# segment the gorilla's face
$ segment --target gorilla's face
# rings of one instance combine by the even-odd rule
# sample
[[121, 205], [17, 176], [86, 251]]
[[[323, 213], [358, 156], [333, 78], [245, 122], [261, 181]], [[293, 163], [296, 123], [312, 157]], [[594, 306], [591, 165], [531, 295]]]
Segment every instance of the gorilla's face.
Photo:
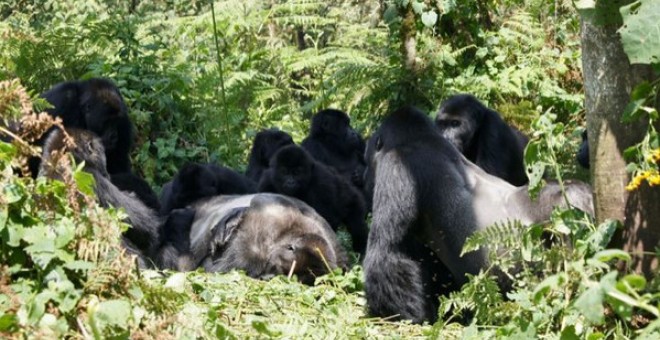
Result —
[[273, 178], [273, 184], [278, 191], [283, 194], [295, 197], [303, 193], [310, 183], [313, 171], [313, 161], [307, 153], [302, 148], [292, 145], [280, 149], [272, 159], [271, 166], [274, 170]]
[[316, 277], [327, 273], [328, 269], [324, 265], [322, 256], [329, 253], [330, 248], [327, 242], [320, 236], [313, 234], [300, 235], [292, 234], [284, 234], [273, 246], [273, 251], [267, 260], [269, 264], [261, 278], [268, 279], [276, 275], [286, 275], [290, 273], [295, 274], [302, 283], [312, 285]]
[[101, 138], [107, 152], [114, 149], [118, 143], [119, 135], [119, 128], [118, 124], [120, 120], [127, 118], [127, 109], [125, 104], [119, 93], [113, 88], [98, 84], [92, 85], [81, 95], [81, 107], [85, 122], [85, 128], [93, 132]]
[[452, 114], [442, 110], [442, 107], [436, 118], [436, 125], [441, 135], [451, 143], [462, 153], [470, 147], [470, 142], [473, 138], [476, 130], [476, 121], [468, 114]]

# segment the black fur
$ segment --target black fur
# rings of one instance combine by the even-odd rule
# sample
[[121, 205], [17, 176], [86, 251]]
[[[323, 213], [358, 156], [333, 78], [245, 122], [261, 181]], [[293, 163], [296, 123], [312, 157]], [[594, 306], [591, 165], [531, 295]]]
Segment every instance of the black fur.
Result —
[[283, 146], [294, 144], [292, 137], [285, 132], [275, 129], [261, 130], [255, 137], [249, 158], [249, 162], [246, 171], [246, 176], [254, 181], [258, 183], [260, 181], [262, 173], [268, 168], [270, 160], [275, 153]]
[[[55, 107], [47, 110], [50, 115], [61, 118], [65, 127], [84, 129], [91, 131], [101, 138], [105, 151], [108, 173], [113, 174], [131, 171], [131, 164], [129, 154], [133, 144], [134, 136], [134, 129], [128, 115], [125, 103], [118, 89], [109, 79], [94, 78], [84, 81], [72, 81], [60, 83], [41, 95], [45, 99]], [[39, 168], [39, 159], [30, 159], [30, 168], [35, 177]], [[45, 137], [36, 143], [41, 146]]]
[[130, 172], [121, 173], [111, 174], [111, 182], [121, 190], [134, 193], [142, 202], [155, 211], [160, 211], [160, 203], [156, 194], [148, 183], [144, 179], [139, 177], [135, 174]]
[[[78, 129], [67, 129], [67, 133], [74, 139], [76, 145], [70, 151], [78, 162], [85, 161], [85, 166], [84, 170], [92, 174], [95, 180], [95, 192], [101, 206], [123, 208], [128, 216], [128, 222], [132, 227], [126, 230], [122, 236], [122, 243], [129, 252], [137, 256], [142, 267], [151, 267], [156, 266], [162, 268], [182, 269], [188, 266], [179, 260], [185, 257], [190, 251], [179, 252], [182, 246], [175, 247], [170, 242], [175, 240], [171, 237], [166, 237], [161, 231], [163, 221], [156, 212], [148, 207], [139, 199], [132, 194], [122, 191], [111, 182], [106, 167], [105, 153], [101, 139], [89, 131]], [[58, 169], [54, 168], [50, 158], [53, 150], [65, 148], [64, 134], [61, 130], [57, 129], [50, 133], [44, 144], [43, 159], [39, 173], [40, 175], [55, 178], [59, 177]], [[176, 242], [182, 242], [183, 248], [187, 244], [179, 232]]]
[[582, 134], [582, 141], [581, 143], [577, 154], [576, 157], [578, 164], [587, 169], [590, 169], [589, 147], [587, 130], [584, 130]]
[[175, 208], [183, 208], [199, 199], [219, 195], [247, 194], [256, 192], [256, 183], [239, 173], [231, 169], [221, 166], [213, 164], [190, 163], [183, 166], [172, 181], [165, 184], [161, 194], [161, 214], [165, 215]]
[[297, 198], [307, 203], [326, 219], [333, 229], [337, 230], [340, 224], [345, 225], [352, 237], [354, 250], [363, 254], [366, 246], [368, 229], [365, 222], [366, 214], [366, 208], [362, 197], [357, 189], [331, 169], [320, 163], [314, 161], [308, 153], [300, 147], [295, 145], [291, 145], [282, 148], [272, 157], [270, 167], [263, 175], [259, 187], [259, 192], [274, 192]]
[[442, 135], [470, 160], [490, 174], [501, 178], [516, 186], [521, 186], [528, 182], [524, 166], [524, 149], [528, 140], [521, 132], [506, 124], [497, 112], [486, 107], [470, 94], [454, 95], [441, 104], [435, 123], [440, 130]]
[[[466, 237], [495, 223], [514, 219], [529, 224], [547, 220], [555, 206], [566, 206], [558, 183], [549, 183], [541, 192], [537, 201], [532, 201], [527, 194], [527, 186], [516, 187], [497, 177], [490, 175], [461, 155], [451, 143], [441, 136], [431, 120], [417, 108], [407, 107], [398, 110], [389, 115], [369, 141], [367, 148], [366, 186], [373, 194], [373, 218], [370, 230], [366, 255], [363, 263], [365, 274], [365, 289], [370, 315], [383, 317], [395, 315], [415, 322], [434, 321], [438, 316], [438, 295], [459, 287], [468, 280], [464, 274], [475, 274], [488, 267], [487, 252], [483, 249], [459, 256]], [[565, 182], [566, 196], [572, 205], [593, 215], [593, 204], [590, 189], [586, 184], [578, 182]], [[505, 289], [507, 285], [505, 277], [500, 275], [500, 283]]]
[[338, 110], [330, 109], [325, 109], [317, 113], [312, 119], [310, 135], [304, 139], [301, 145], [314, 159], [334, 169], [341, 175], [347, 179], [354, 185], [359, 188], [363, 188], [363, 176], [366, 165], [364, 159], [364, 142], [360, 135], [350, 126], [350, 118], [346, 113]]
[[196, 211], [190, 234], [193, 263], [209, 272], [224, 272], [234, 269], [244, 270], [252, 278], [269, 279], [276, 275], [295, 274], [301, 282], [312, 285], [317, 276], [325, 274], [337, 267], [346, 269], [346, 255], [338, 244], [335, 234], [325, 220], [306, 204], [294, 198], [271, 194], [257, 194], [240, 196], [219, 196], [199, 201], [192, 206]]

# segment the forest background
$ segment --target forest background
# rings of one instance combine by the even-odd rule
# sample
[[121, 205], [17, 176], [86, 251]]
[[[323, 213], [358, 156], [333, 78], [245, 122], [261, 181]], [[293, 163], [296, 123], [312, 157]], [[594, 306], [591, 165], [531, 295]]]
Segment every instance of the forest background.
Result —
[[[138, 134], [132, 157], [135, 170], [158, 189], [187, 161], [216, 162], [243, 171], [254, 134], [264, 128], [277, 127], [290, 133], [298, 143], [308, 134], [310, 116], [321, 108], [333, 107], [349, 112], [354, 127], [365, 137], [375, 130], [384, 114], [403, 104], [414, 104], [432, 115], [442, 100], [455, 93], [470, 92], [533, 139], [526, 158], [531, 174], [548, 173], [557, 179], [576, 178], [590, 182], [592, 174], [576, 165], [575, 156], [585, 124], [596, 126], [596, 117], [585, 104], [585, 81], [580, 18], [618, 29], [625, 18], [628, 29], [616, 43], [623, 44], [631, 60], [658, 67], [658, 42], [634, 49], [640, 29], [650, 41], [660, 41], [651, 28], [659, 26], [660, 4], [654, 0], [635, 2], [645, 16], [620, 15], [620, 7], [632, 1], [616, 1], [606, 6], [593, 1], [495, 0], [461, 1], [432, 0], [356, 1], [255, 0], [237, 1], [5, 0], [0, 5], [0, 108], [3, 119], [27, 112], [23, 87], [32, 98], [60, 81], [98, 77], [112, 78], [121, 90]], [[632, 259], [629, 251], [607, 248], [619, 223], [606, 218], [591, 219], [574, 211], [557, 211], [549, 224], [527, 228], [511, 225], [496, 226], [470, 240], [465, 249], [496, 243], [514, 250], [495, 258], [493, 264], [506, 267], [523, 259], [526, 263], [513, 290], [505, 300], [487, 271], [474, 277], [461, 291], [442, 299], [439, 322], [433, 325], [418, 325], [365, 317], [361, 267], [325, 278], [311, 288], [280, 278], [264, 283], [237, 273], [217, 275], [125, 271], [134, 266], [119, 252], [117, 222], [122, 212], [82, 208], [70, 203], [65, 184], [15, 177], [10, 171], [19, 150], [5, 143], [0, 149], [2, 170], [0, 273], [0, 335], [15, 337], [26, 335], [93, 337], [283, 337], [287, 338], [366, 337], [545, 337], [560, 338], [655, 337], [660, 328], [657, 275], [650, 271], [621, 272]], [[617, 121], [643, 122], [626, 153], [627, 180], [634, 177], [649, 181], [657, 174], [657, 163], [646, 161], [657, 148], [657, 77], [637, 83], [626, 95], [626, 110], [619, 110]], [[543, 244], [546, 234], [563, 236], [549, 248]], [[542, 185], [543, 178], [536, 176], [531, 187]], [[643, 249], [654, 257], [654, 247]], [[36, 100], [37, 112], [44, 105]]]

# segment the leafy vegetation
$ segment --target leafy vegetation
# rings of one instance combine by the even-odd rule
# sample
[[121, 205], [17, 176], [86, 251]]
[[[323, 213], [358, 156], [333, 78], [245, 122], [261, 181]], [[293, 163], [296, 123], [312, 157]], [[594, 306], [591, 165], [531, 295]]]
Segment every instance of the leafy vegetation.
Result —
[[[112, 78], [120, 87], [138, 131], [137, 146], [132, 156], [138, 172], [159, 187], [186, 161], [212, 161], [243, 169], [251, 141], [259, 129], [275, 126], [291, 132], [297, 142], [306, 135], [310, 116], [317, 109], [331, 106], [347, 110], [358, 130], [367, 136], [391, 108], [410, 102], [432, 113], [443, 99], [456, 92], [471, 92], [504, 115], [507, 121], [533, 137], [527, 155], [533, 187], [540, 187], [545, 172], [559, 179], [589, 177], [575, 166], [574, 158], [584, 117], [577, 14], [570, 1], [351, 1], [273, 0], [218, 1], [8, 0], [0, 4], [0, 111], [2, 120], [38, 113], [45, 105], [33, 97], [59, 81], [100, 76]], [[441, 299], [440, 321], [430, 326], [366, 317], [360, 266], [321, 279], [312, 288], [285, 277], [262, 283], [235, 272], [221, 275], [140, 271], [119, 245], [122, 211], [100, 209], [89, 195], [90, 179], [75, 166], [63, 182], [14, 176], [29, 148], [24, 145], [0, 143], [0, 336], [5, 337], [109, 337], [242, 338], [246, 337], [323, 338], [421, 337], [448, 338], [563, 338], [658, 337], [658, 280], [619, 274], [614, 263], [628, 260], [628, 253], [605, 248], [617, 225], [613, 220], [597, 226], [587, 217], [575, 211], [556, 211], [549, 224], [522, 228], [514, 223], [496, 226], [473, 236], [465, 246], [465, 252], [487, 244], [492, 251], [493, 267], [517, 270], [506, 298], [499, 290], [492, 275], [503, 275], [493, 269], [473, 277], [462, 290]], [[628, 152], [632, 169], [649, 181], [657, 174], [658, 137], [651, 123], [647, 140]], [[645, 84], [636, 89], [626, 117], [633, 120], [644, 114], [657, 121], [654, 105], [658, 84]], [[416, 44], [413, 73], [406, 65], [401, 30], [411, 21]], [[657, 51], [636, 47], [638, 58], [651, 58]], [[625, 35], [640, 36], [639, 26], [629, 25]]]

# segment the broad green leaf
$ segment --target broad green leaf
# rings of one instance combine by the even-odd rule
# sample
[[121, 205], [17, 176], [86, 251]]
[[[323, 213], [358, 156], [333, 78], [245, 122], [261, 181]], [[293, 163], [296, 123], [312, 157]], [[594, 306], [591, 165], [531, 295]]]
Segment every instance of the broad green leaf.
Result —
[[632, 64], [655, 64], [660, 63], [660, 31], [660, 0], [641, 0], [620, 8], [620, 12], [622, 16], [624, 25], [619, 30], [619, 32], [624, 49]]
[[439, 16], [435, 13], [436, 12], [432, 10], [422, 14], [421, 17], [422, 23], [427, 27], [431, 28], [436, 24], [438, 17]]
[[603, 316], [604, 310], [603, 305], [604, 293], [600, 286], [595, 286], [589, 288], [579, 296], [577, 300], [574, 303], [574, 307], [579, 310], [584, 317], [591, 322], [597, 324], [603, 323], [604, 315]]
[[422, 14], [426, 6], [425, 3], [416, 1], [413, 1], [412, 4], [413, 11], [417, 14]]
[[95, 184], [94, 177], [90, 174], [81, 170], [82, 162], [74, 173], [74, 179], [80, 191], [87, 195], [94, 195], [94, 190]]
[[630, 254], [622, 250], [616, 249], [608, 249], [606, 250], [600, 251], [594, 255], [594, 258], [602, 262], [607, 262], [611, 260], [616, 259], [625, 261], [629, 261], [631, 257], [630, 258]]
[[94, 313], [94, 319], [99, 327], [103, 329], [108, 326], [116, 326], [123, 329], [128, 329], [128, 322], [131, 315], [131, 308], [130, 303], [124, 300], [107, 300], [99, 303]]

